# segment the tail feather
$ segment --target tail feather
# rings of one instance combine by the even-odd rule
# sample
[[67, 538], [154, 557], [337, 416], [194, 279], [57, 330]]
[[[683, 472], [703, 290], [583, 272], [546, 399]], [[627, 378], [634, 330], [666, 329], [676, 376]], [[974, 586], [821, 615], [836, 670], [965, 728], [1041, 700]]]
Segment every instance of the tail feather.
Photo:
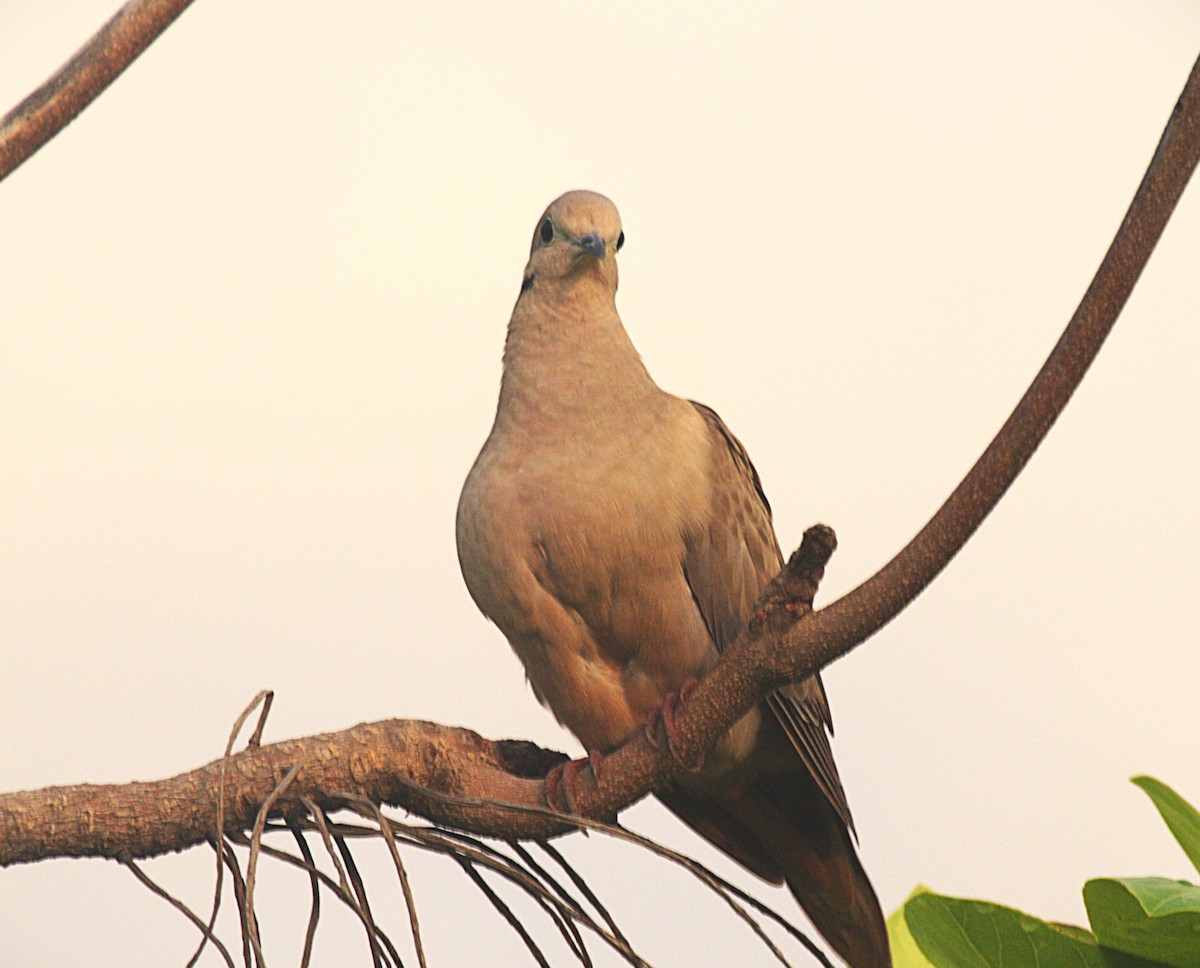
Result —
[[731, 782], [689, 784], [686, 779], [659, 793], [660, 800], [696, 831], [758, 876], [776, 884], [784, 881], [818, 931], [851, 968], [889, 968], [891, 962], [885, 922], [876, 895], [859, 860], [847, 828], [802, 763], [796, 762], [796, 769], [783, 772], [749, 769]]
[[656, 793], [659, 800], [696, 832], [759, 877], [773, 884], [782, 885], [785, 881], [784, 872], [775, 858], [763, 845], [756, 834], [749, 828], [719, 798], [709, 795], [695, 795], [676, 785]]
[[805, 770], [783, 775], [761, 774], [754, 778], [749, 793], [739, 790], [739, 816], [769, 848], [783, 869], [787, 886], [818, 930], [851, 968], [885, 968], [891, 964], [886, 925], [877, 897], [857, 855], [848, 830]]

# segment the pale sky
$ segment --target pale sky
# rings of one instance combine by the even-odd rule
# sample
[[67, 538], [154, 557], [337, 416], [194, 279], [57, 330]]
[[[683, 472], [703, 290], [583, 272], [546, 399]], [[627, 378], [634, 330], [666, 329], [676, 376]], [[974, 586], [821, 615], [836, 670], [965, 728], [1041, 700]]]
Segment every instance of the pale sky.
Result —
[[[712, 404], [747, 446], [763, 479], [785, 549], [821, 520], [841, 539], [819, 599], [826, 603], [872, 574], [925, 522], [994, 434], [1057, 338], [1114, 233], [1200, 46], [1200, 7], [1191, 1], [724, 5], [408, 4], [199, 1], [80, 118], [0, 187], [0, 734], [0, 789], [165, 777], [217, 758], [233, 719], [260, 687], [277, 690], [267, 741], [389, 717], [423, 718], [580, 752], [531, 694], [504, 638], [477, 613], [458, 574], [452, 523], [460, 485], [493, 419], [504, 331], [538, 214], [562, 190], [587, 187], [611, 196], [624, 217], [619, 309], [651, 372], [665, 389]], [[1150, 772], [1200, 802], [1195, 605], [1199, 574], [1200, 186], [1193, 183], [1099, 362], [1013, 491], [945, 574], [890, 627], [825, 673], [837, 727], [834, 748], [860, 833], [862, 857], [889, 914], [917, 883], [1082, 923], [1081, 884], [1098, 875], [1196, 876], [1128, 776]], [[196, 931], [113, 862], [58, 861], [0, 871], [0, 965], [183, 965]], [[682, 873], [594, 836], [565, 846], [652, 964], [773, 964], [742, 925]], [[528, 965], [526, 950], [449, 861], [408, 858], [432, 965]], [[117, 0], [8, 0], [0, 14], [0, 112], [25, 96], [116, 10]], [[296, 964], [307, 917], [307, 880], [271, 865], [262, 871], [258, 908], [271, 964]], [[622, 816], [629, 826], [687, 851], [799, 918], [790, 897], [738, 870], [651, 801]], [[171, 890], [202, 910], [211, 896], [212, 854], [196, 850], [146, 865]], [[328, 900], [315, 965], [369, 964], [360, 928]], [[403, 939], [405, 918], [384, 851], [364, 852], [378, 918]], [[537, 931], [557, 964], [567, 953], [544, 920]]]

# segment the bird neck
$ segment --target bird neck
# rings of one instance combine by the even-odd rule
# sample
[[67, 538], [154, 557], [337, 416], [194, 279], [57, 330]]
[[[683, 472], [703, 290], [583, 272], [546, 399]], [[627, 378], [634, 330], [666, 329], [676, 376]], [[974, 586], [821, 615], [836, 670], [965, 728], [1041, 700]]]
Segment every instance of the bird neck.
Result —
[[608, 419], [619, 419], [661, 391], [653, 381], [620, 321], [613, 292], [608, 287], [577, 280], [536, 282], [519, 297], [507, 330], [497, 425], [519, 425], [542, 432], [556, 424], [594, 426]]

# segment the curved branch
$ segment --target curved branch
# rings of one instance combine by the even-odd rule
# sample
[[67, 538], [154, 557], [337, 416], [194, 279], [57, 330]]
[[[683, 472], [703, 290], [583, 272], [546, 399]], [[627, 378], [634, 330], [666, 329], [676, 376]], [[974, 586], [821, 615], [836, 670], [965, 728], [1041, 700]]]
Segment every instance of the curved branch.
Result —
[[879, 572], [839, 600], [814, 614], [807, 639], [821, 639], [823, 644], [813, 660], [821, 667], [872, 635], [901, 611], [939, 574], [989, 514], [1024, 467], [1070, 399], [1116, 321], [1154, 249], [1200, 158], [1200, 59], [1195, 63], [1161, 138], [1155, 154], [1106, 255], [1062, 336], [1013, 412], [971, 470], [925, 527]]
[[190, 4], [193, 0], [130, 0], [48, 80], [0, 120], [0, 181], [6, 177], [67, 125], [148, 47]]

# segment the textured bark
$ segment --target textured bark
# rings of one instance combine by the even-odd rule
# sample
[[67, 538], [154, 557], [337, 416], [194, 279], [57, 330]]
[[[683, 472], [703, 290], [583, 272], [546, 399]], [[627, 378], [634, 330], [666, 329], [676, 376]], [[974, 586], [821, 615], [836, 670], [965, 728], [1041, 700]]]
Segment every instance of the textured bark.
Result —
[[[300, 764], [299, 774], [286, 793], [291, 797], [307, 796], [329, 810], [340, 805], [339, 791], [433, 815], [449, 825], [503, 832], [497, 808], [464, 806], [440, 801], [420, 792], [421, 788], [453, 797], [486, 797], [538, 805], [543, 774], [566, 757], [524, 743], [490, 742], [471, 731], [419, 721], [391, 720], [357, 725], [349, 729], [248, 749], [231, 756], [225, 763], [224, 827], [227, 833], [251, 829], [261, 805], [293, 766]], [[105, 785], [82, 784], [0, 795], [0, 867], [52, 857], [147, 857], [180, 850], [215, 838], [222, 759], [161, 781]], [[528, 830], [544, 836], [571, 828], [544, 818], [533, 818]]]
[[130, 0], [46, 82], [0, 120], [0, 181], [66, 126], [148, 47], [151, 42], [177, 18], [193, 0]]

